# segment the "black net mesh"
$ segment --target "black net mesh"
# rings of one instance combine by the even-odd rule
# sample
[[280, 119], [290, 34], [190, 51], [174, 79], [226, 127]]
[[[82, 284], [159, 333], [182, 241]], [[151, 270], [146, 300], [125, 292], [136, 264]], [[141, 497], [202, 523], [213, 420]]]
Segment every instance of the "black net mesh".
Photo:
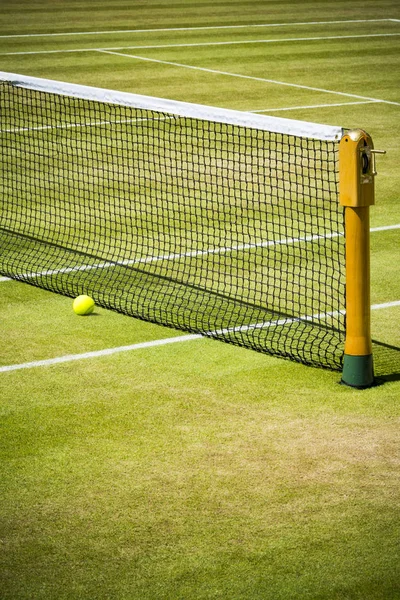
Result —
[[343, 215], [338, 200], [338, 144], [189, 118], [35, 91], [0, 83], [1, 136], [0, 217], [0, 272], [4, 275], [72, 297], [85, 293], [92, 296], [98, 305], [147, 320], [317, 366], [341, 369], [344, 334], [344, 256]]

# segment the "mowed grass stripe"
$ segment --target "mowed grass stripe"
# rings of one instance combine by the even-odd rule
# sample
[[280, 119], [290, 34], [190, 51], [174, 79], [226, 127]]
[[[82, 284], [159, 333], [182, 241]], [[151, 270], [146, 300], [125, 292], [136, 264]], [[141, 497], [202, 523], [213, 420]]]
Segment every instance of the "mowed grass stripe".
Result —
[[[253, 328], [273, 327], [286, 326], [292, 323], [307, 320], [312, 321], [314, 317], [320, 319], [338, 315], [340, 311], [301, 317], [292, 319], [288, 318], [262, 323], [255, 324], [244, 326], [213, 332], [209, 332], [203, 335], [199, 334], [191, 334], [161, 339], [113, 348], [109, 348], [80, 354], [67, 355], [53, 358], [5, 366], [0, 367], [0, 373], [33, 368], [50, 366], [63, 363], [107, 356], [119, 353], [156, 347], [171, 344], [192, 341], [236, 331], [242, 331]], [[380, 310], [400, 306], [400, 300], [377, 304], [371, 306], [371, 310]]]
[[258, 28], [279, 27], [288, 27], [305, 26], [356, 23], [394, 22], [399, 21], [396, 19], [385, 18], [381, 19], [361, 19], [345, 20], [323, 21], [294, 22], [282, 23], [251, 24], [235, 25], [196, 26], [188, 27], [137, 29], [102, 31], [67, 32], [55, 33], [40, 33], [20, 34], [0, 35], [0, 38], [8, 39], [11, 38], [48, 37], [78, 36], [91, 35], [115, 35], [129, 33], [169, 32], [184, 31], [214, 30]]
[[264, 44], [278, 44], [291, 42], [294, 43], [302, 42], [350, 39], [375, 38], [397, 37], [400, 36], [400, 32], [388, 33], [364, 34], [327, 36], [304, 37], [273, 39], [251, 40], [239, 40], [219, 41], [205, 42], [165, 44], [139, 45], [130, 46], [126, 45], [115, 47], [103, 47], [72, 49], [42, 50], [28, 51], [0, 52], [0, 55], [9, 56], [18, 55], [55, 54], [100, 51], [139, 50], [151, 50], [181, 48], [206, 47], [237, 45]]
[[230, 77], [256, 81], [298, 89], [306, 90], [365, 100], [369, 100], [373, 102], [379, 102], [392, 105], [400, 106], [400, 102], [391, 101], [387, 100], [374, 98], [366, 96], [322, 88], [293, 83], [266, 78], [225, 71], [190, 65], [173, 61], [169, 61], [118, 52], [102, 50], [96, 52], [142, 61], [168, 65], [181, 68], [188, 69]]

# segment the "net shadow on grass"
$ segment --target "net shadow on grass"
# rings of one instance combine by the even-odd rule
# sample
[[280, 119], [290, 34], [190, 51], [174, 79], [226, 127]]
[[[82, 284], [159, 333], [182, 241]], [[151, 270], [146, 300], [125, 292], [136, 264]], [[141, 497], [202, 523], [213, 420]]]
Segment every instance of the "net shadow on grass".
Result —
[[388, 344], [373, 339], [373, 350], [375, 369], [375, 373], [378, 383], [382, 383], [400, 380], [400, 347]]

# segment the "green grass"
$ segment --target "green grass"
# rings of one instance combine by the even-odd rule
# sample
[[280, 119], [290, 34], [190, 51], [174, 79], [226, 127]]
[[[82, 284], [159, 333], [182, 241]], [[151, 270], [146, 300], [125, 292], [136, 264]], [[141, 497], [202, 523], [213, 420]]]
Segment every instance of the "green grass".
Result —
[[[0, 596], [6, 600], [133, 600], [391, 600], [400, 599], [399, 434], [400, 360], [399, 306], [373, 312], [372, 327], [380, 386], [360, 392], [338, 385], [338, 373], [310, 368], [205, 339], [39, 368], [0, 373], [1, 422], [0, 443]], [[152, 28], [350, 19], [400, 18], [398, 2], [321, 2], [157, 2], [3, 1], [0, 7], [1, 34]], [[128, 51], [140, 56], [391, 100], [399, 102], [399, 37]], [[97, 53], [1, 56], [3, 70], [220, 106], [250, 110], [346, 102], [350, 98]], [[171, 337], [181, 333], [99, 309], [89, 318], [74, 316], [70, 299], [15, 282], [0, 283], [1, 366]], [[109, 35], [74, 38], [0, 38], [0, 52], [74, 48], [362, 34], [400, 31], [398, 22], [242, 30], [212, 30]], [[386, 157], [378, 157], [377, 204], [371, 211], [372, 227], [399, 223], [398, 194], [400, 187], [398, 105], [367, 104], [295, 110], [270, 114], [365, 129], [372, 134], [376, 147], [388, 150]], [[398, 230], [372, 233], [372, 303], [382, 303], [400, 299], [397, 269], [399, 258]]]
[[[335, 387], [335, 375], [318, 370], [313, 378], [304, 376], [303, 368], [236, 348], [222, 347], [216, 342], [201, 341], [191, 344], [66, 366], [16, 374], [6, 374], [13, 393], [4, 395], [4, 464], [9, 465], [2, 478], [5, 519], [4, 583], [9, 597], [30, 597], [25, 590], [32, 590], [35, 598], [187, 598], [395, 598], [398, 591], [397, 549], [398, 536], [396, 471], [397, 401], [395, 390], [358, 392], [340, 387], [328, 396], [327, 389]], [[282, 395], [282, 380], [290, 382]]]

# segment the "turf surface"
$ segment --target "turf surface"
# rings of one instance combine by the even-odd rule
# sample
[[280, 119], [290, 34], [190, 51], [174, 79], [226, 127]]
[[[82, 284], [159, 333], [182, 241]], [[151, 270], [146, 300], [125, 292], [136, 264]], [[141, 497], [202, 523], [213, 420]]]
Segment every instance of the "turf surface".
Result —
[[[203, 339], [52, 366], [0, 373], [1, 427], [1, 515], [0, 596], [6, 599], [229, 599], [392, 600], [400, 598], [399, 506], [399, 306], [374, 311], [372, 324], [380, 386], [360, 393], [337, 384], [338, 375]], [[373, 227], [400, 223], [398, 204], [400, 146], [397, 104], [378, 103], [323, 107], [319, 105], [363, 101], [359, 98], [273, 84], [266, 79], [399, 103], [399, 41], [400, 23], [395, 21], [260, 28], [112, 34], [95, 36], [0, 38], [1, 68], [8, 71], [240, 109], [271, 110], [270, 114], [352, 127], [364, 127], [387, 155], [378, 158], [377, 203], [370, 213]], [[2, 0], [0, 8], [1, 35], [41, 33], [400, 18], [397, 2], [177, 2], [66, 2]], [[0, 365], [8, 365], [171, 337], [179, 333], [100, 309], [88, 319], [74, 316], [69, 299], [14, 282], [0, 282], [1, 338]], [[400, 300], [397, 268], [400, 258], [398, 229], [372, 233], [372, 303]], [[270, 43], [117, 50], [122, 53], [165, 62], [161, 63], [95, 52], [36, 54], [8, 54], [50, 50], [248, 41], [271, 39]], [[282, 38], [371, 35], [384, 37], [278, 42]], [[209, 70], [191, 69], [165, 63], [178, 63]], [[318, 105], [282, 112], [275, 109]]]

